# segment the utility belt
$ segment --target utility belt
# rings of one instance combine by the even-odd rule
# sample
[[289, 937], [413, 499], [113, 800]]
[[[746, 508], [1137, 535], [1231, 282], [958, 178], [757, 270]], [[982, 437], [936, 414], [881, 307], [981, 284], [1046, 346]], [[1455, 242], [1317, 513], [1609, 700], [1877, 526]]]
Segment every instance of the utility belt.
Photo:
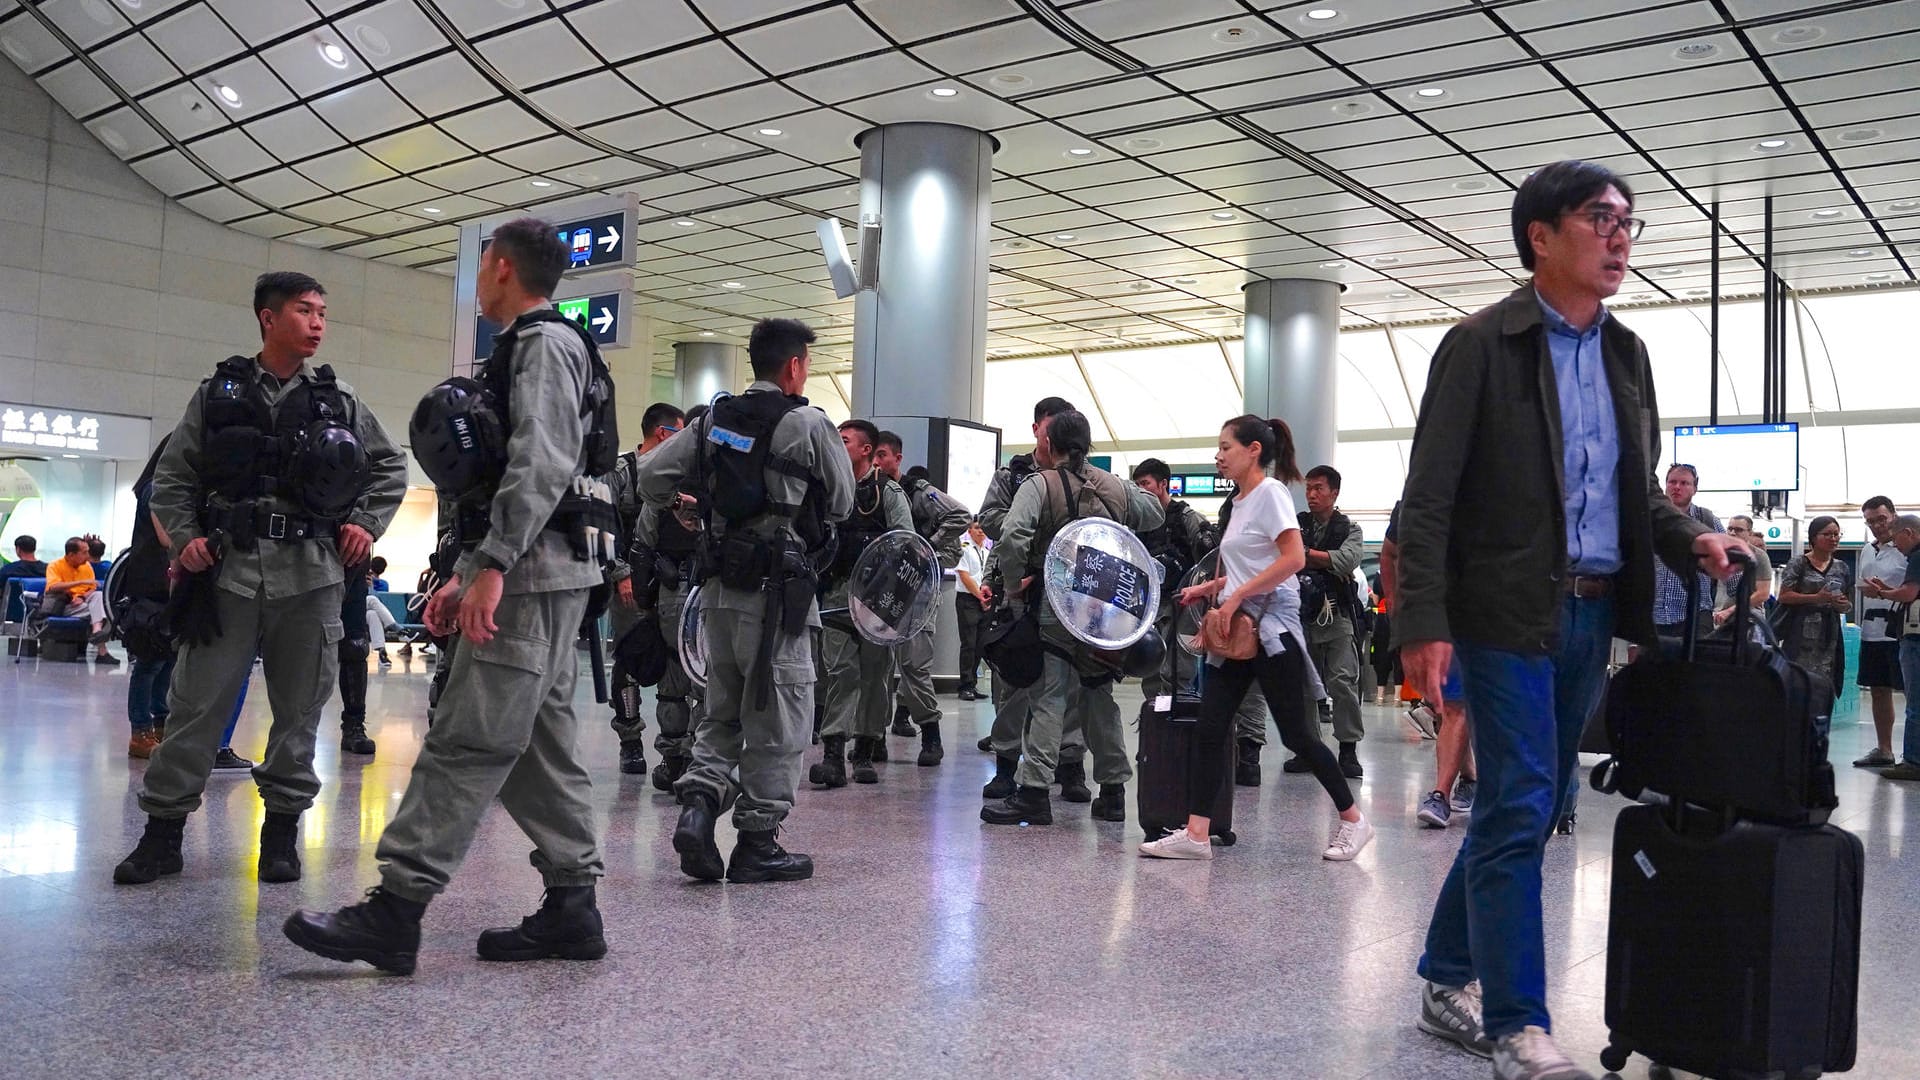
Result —
[[248, 500], [225, 507], [207, 506], [200, 515], [202, 533], [209, 535], [216, 531], [225, 532], [230, 546], [241, 551], [254, 551], [262, 539], [278, 542], [291, 542], [336, 538], [340, 523], [336, 520], [278, 511], [271, 502]]
[[708, 544], [708, 568], [721, 584], [735, 590], [761, 593], [764, 598], [762, 631], [754, 668], [755, 708], [765, 708], [769, 699], [775, 638], [770, 629], [778, 625], [782, 634], [793, 638], [805, 633], [818, 579], [804, 547], [784, 529], [773, 538], [736, 529]]
[[[544, 525], [543, 530], [557, 533], [566, 538], [575, 561], [591, 561], [603, 567], [615, 562], [620, 524], [617, 509], [611, 498], [611, 489], [606, 483], [584, 476], [575, 478]], [[491, 499], [463, 502], [456, 507], [453, 534], [455, 543], [462, 552], [470, 551], [485, 539], [491, 528]]]

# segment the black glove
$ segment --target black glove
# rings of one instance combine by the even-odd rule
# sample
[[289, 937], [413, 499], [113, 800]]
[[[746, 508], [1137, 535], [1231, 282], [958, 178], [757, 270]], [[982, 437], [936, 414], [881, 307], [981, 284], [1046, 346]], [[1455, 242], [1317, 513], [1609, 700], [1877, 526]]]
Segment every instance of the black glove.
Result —
[[185, 574], [175, 583], [168, 600], [168, 619], [176, 644], [209, 645], [223, 634], [218, 613], [217, 582], [219, 569], [217, 565], [203, 572]]

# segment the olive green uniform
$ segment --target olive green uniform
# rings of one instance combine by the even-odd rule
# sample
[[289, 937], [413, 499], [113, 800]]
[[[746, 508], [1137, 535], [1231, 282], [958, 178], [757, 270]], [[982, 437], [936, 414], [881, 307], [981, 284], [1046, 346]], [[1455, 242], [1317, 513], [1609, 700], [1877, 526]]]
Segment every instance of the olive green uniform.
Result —
[[576, 558], [568, 537], [544, 527], [574, 480], [587, 472], [582, 411], [593, 369], [577, 333], [554, 321], [524, 326], [510, 355], [512, 420], [506, 469], [490, 507], [488, 534], [454, 566], [463, 585], [475, 580], [479, 556], [506, 568], [493, 638], [482, 645], [457, 636], [449, 645], [450, 676], [430, 715], [430, 724], [403, 798], [375, 849], [385, 888], [403, 899], [425, 902], [443, 890], [459, 867], [495, 796], [536, 847], [530, 859], [548, 887], [593, 885], [603, 872], [592, 811], [590, 778], [578, 755], [578, 719], [573, 702], [579, 671], [576, 643], [592, 589], [603, 582], [603, 568], [594, 560]]
[[[933, 660], [939, 607], [952, 604], [952, 590], [943, 587], [936, 606], [936, 616], [922, 631], [893, 649], [899, 677], [896, 699], [916, 724], [938, 723], [942, 715], [934, 688], [931, 668]], [[913, 478], [904, 485], [914, 530], [931, 543], [944, 569], [950, 569], [958, 564], [960, 539], [965, 533], [972, 515], [960, 502], [923, 479]]]
[[[318, 723], [337, 679], [344, 574], [334, 538], [274, 540], [262, 535], [250, 552], [227, 547], [218, 566], [216, 608], [222, 633], [208, 644], [181, 643], [169, 695], [168, 734], [147, 764], [139, 796], [141, 809], [157, 818], [182, 818], [198, 808], [233, 705], [259, 657], [273, 715], [265, 755], [252, 772], [268, 812], [298, 814], [310, 807], [321, 786], [312, 766]], [[209, 492], [195, 468], [205, 437], [204, 385], [194, 393], [155, 470], [150, 506], [177, 553], [205, 534], [202, 506], [227, 507], [227, 500]], [[359, 526], [378, 540], [396, 512], [405, 493], [406, 460], [372, 412], [355, 400], [352, 425], [372, 466], [370, 480], [342, 523]], [[305, 364], [284, 383], [256, 364], [254, 374], [276, 412], [297, 384], [317, 379], [313, 367]], [[304, 516], [295, 501], [275, 495], [270, 511], [290, 517]], [[352, 388], [337, 382], [338, 391], [352, 399]]]
[[[1002, 539], [1002, 528], [1017, 487], [1012, 469], [1002, 465], [993, 476], [978, 516], [987, 535], [997, 543], [989, 552], [984, 577], [995, 591], [995, 607], [1011, 603], [1012, 587], [1018, 585], [1018, 576], [1007, 582], [1000, 563], [998, 542]], [[991, 751], [1000, 757], [1017, 757], [1031, 716], [1031, 687], [1014, 687], [994, 673], [990, 690], [995, 712], [989, 736]], [[1078, 764], [1085, 758], [1084, 709], [1069, 710], [1058, 756], [1058, 764]]]
[[[639, 611], [620, 602], [617, 584], [632, 577], [632, 570], [624, 556], [637, 535], [638, 521], [643, 516], [632, 476], [637, 466], [638, 451], [630, 451], [621, 455], [609, 482], [623, 534], [618, 559], [606, 569], [604, 579], [612, 591], [607, 611], [611, 640], [616, 643], [634, 626], [639, 617]], [[610, 725], [622, 743], [638, 740], [644, 735], [645, 721], [640, 712], [638, 687], [626, 688], [615, 685], [612, 692]], [[633, 700], [623, 708], [622, 693], [625, 688]]]
[[[890, 676], [893, 661], [889, 647], [873, 643], [858, 635], [828, 625], [823, 632], [826, 685], [823, 736], [884, 738], [891, 711]], [[854, 502], [873, 511], [876, 507], [888, 530], [913, 530], [913, 520], [907, 498], [899, 485], [873, 469], [855, 488]], [[824, 600], [827, 607], [847, 607], [848, 581], [835, 579]]]
[[[707, 652], [705, 713], [696, 728], [692, 766], [674, 785], [683, 805], [692, 791], [708, 794], [722, 811], [731, 805], [735, 827], [745, 832], [776, 829], [792, 809], [811, 726], [815, 680], [811, 629], [793, 635], [766, 621], [766, 598], [761, 592], [732, 588], [714, 576], [702, 584], [700, 602]], [[770, 436], [769, 453], [807, 471], [801, 478], [769, 467], [763, 473], [769, 500], [796, 507], [809, 498], [820, 499], [825, 520], [840, 521], [851, 510], [854, 484], [844, 445], [832, 421], [816, 408], [801, 407], [782, 417]], [[702, 425], [691, 425], [640, 460], [638, 492], [649, 509], [668, 507], [682, 484], [705, 474]], [[771, 512], [741, 526], [767, 538], [792, 531], [788, 518]], [[758, 670], [762, 635], [774, 634], [770, 671]], [[781, 393], [774, 383], [758, 379], [746, 393]], [[729, 525], [715, 514], [708, 526], [717, 538], [725, 535]], [[807, 627], [819, 628], [818, 604], [809, 604]], [[756, 691], [762, 681], [770, 692], [760, 705]]]

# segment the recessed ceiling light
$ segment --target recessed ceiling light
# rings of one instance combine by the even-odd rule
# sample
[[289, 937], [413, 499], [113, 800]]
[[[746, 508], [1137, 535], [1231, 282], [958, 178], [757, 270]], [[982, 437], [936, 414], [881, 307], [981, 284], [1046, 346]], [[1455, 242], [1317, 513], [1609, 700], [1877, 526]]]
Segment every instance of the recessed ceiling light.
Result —
[[1690, 42], [1676, 48], [1673, 53], [1676, 59], [1687, 61], [1699, 61], [1711, 58], [1718, 55], [1720, 51], [1718, 46], [1710, 42]]
[[1892, 280], [1893, 275], [1889, 273], [1877, 273], [1864, 276], [1866, 281], [1881, 282]]
[[683, 218], [674, 220], [673, 225], [679, 228], [697, 228], [698, 222], [692, 219], [686, 218]]
[[1451, 310], [1442, 309], [1429, 311], [1429, 315], [1435, 317], [1446, 317], [1452, 314]]
[[1257, 29], [1247, 26], [1233, 25], [1220, 28], [1214, 31], [1211, 36], [1215, 41], [1223, 44], [1234, 45], [1246, 44], [1258, 39], [1260, 35]]
[[111, 127], [103, 124], [94, 129], [96, 134], [105, 145], [117, 152], [125, 152], [129, 145], [124, 137]]
[[1840, 217], [1843, 214], [1841, 210], [1833, 208], [1824, 208], [1813, 212], [1811, 216], [1816, 219], [1828, 220]]
[[1405, 291], [1392, 291], [1387, 294], [1390, 299], [1405, 299], [1409, 298], [1411, 294]]
[[1070, 157], [1086, 157], [1094, 154], [1094, 149], [1083, 147], [1075, 147], [1067, 150], [1066, 155]]
[[529, 181], [530, 186], [537, 188], [548, 188], [554, 186], [551, 181], [540, 179], [534, 179]]
[[229, 106], [237, 108], [241, 106], [241, 96], [235, 89], [224, 84], [214, 83], [214, 88], [219, 98]]
[[1884, 133], [1882, 129], [1869, 127], [1848, 129], [1838, 134], [1839, 141], [1851, 143], [1869, 141], [1881, 137]]
[[1031, 85], [1031, 79], [1023, 74], [1008, 71], [995, 74], [989, 77], [988, 82], [997, 88], [1004, 89], [1019, 89]]
[[1486, 190], [1490, 185], [1486, 180], [1469, 179], [1455, 182], [1452, 186], [1456, 190], [1468, 192]]
[[1797, 25], [1780, 29], [1771, 36], [1776, 44], [1806, 44], [1824, 36], [1824, 31], [1821, 27], [1810, 25]]
[[1327, 269], [1336, 269], [1341, 267], [1343, 263], [1339, 261], [1329, 261], [1320, 263], [1318, 268]]
[[348, 55], [343, 47], [331, 41], [323, 41], [318, 46], [318, 51], [324, 62], [337, 69], [346, 69], [349, 64]]
[[1654, 269], [1654, 273], [1658, 275], [1668, 276], [1675, 275], [1682, 273], [1684, 268], [1675, 266], [1667, 266]]
[[1377, 266], [1386, 266], [1398, 264], [1400, 260], [1396, 257], [1388, 256], [1384, 256], [1373, 259], [1372, 263]]
[[1753, 144], [1755, 149], [1764, 152], [1771, 152], [1786, 148], [1790, 145], [1790, 140], [1783, 138], [1769, 138]]
[[1434, 86], [1417, 88], [1412, 95], [1417, 98], [1424, 100], [1436, 100], [1446, 97], [1448, 92], [1445, 88]]
[[1142, 281], [1131, 283], [1128, 287], [1130, 291], [1139, 292], [1144, 292], [1153, 290], [1156, 286], [1149, 282]]
[[1708, 295], [1708, 289], [1689, 289], [1685, 295], [1699, 297]]
[[1304, 14], [1304, 18], [1314, 21], [1328, 21], [1339, 17], [1340, 11], [1330, 8], [1310, 9]]
[[1144, 136], [1137, 136], [1125, 139], [1122, 145], [1131, 150], [1142, 151], [1156, 150], [1165, 145], [1162, 139]]
[[1059, 233], [1052, 236], [1055, 241], [1065, 242], [1074, 240], [1077, 236], [1072, 233]]
[[1347, 99], [1333, 104], [1330, 109], [1337, 115], [1349, 118], [1354, 118], [1367, 115], [1374, 111], [1374, 106], [1369, 102], [1358, 99]]
[[713, 337], [715, 332], [708, 330], [704, 331], [700, 331], [698, 336], [705, 337]]
[[935, 98], [946, 99], [958, 96], [959, 90], [955, 88], [941, 86], [943, 87], [935, 87], [929, 90], [929, 95]]
[[1888, 209], [1894, 212], [1908, 212], [1916, 209], [1920, 209], [1920, 201], [1914, 200], [1901, 200], [1889, 204]]
[[1236, 219], [1237, 215], [1231, 211], [1222, 210], [1209, 213], [1210, 218], [1220, 221], [1231, 221]]
[[746, 288], [743, 283], [736, 281], [727, 281], [721, 283], [721, 287], [730, 290], [738, 290]]
[[1185, 286], [1192, 285], [1197, 283], [1197, 279], [1190, 277], [1179, 277], [1174, 279], [1174, 284]]
[[1846, 255], [1851, 258], [1865, 258], [1873, 256], [1876, 253], [1871, 249], [1852, 249], [1845, 252]]
[[353, 33], [354, 40], [358, 43], [363, 53], [378, 58], [388, 57], [391, 52], [391, 43], [384, 33], [369, 23], [364, 23], [354, 28]]
[[421, 208], [422, 212], [429, 215], [439, 215], [443, 213], [442, 209], [431, 206], [425, 206]]
[[1013, 250], [1026, 250], [1030, 245], [1027, 241], [1019, 240], [1011, 240], [1006, 243], [1006, 248]]
[[785, 133], [782, 129], [771, 127], [764, 127], [757, 129], [756, 134], [763, 137], [772, 138], [780, 137]]

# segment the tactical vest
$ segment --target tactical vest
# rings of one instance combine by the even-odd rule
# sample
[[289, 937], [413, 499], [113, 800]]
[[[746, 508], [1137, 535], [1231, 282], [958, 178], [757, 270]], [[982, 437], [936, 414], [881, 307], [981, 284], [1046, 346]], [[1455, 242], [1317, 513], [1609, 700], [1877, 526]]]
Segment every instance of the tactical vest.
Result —
[[[276, 409], [260, 379], [257, 359], [233, 355], [219, 364], [214, 374], [202, 384], [203, 431], [200, 449], [191, 462], [207, 496], [218, 495], [228, 506], [203, 505], [202, 513], [210, 526], [247, 536], [257, 510], [272, 515], [274, 499], [286, 499], [314, 518], [297, 529], [299, 539], [328, 534], [360, 495], [368, 477], [365, 454], [354, 429], [354, 401], [340, 387], [330, 366], [324, 365], [287, 391]], [[282, 534], [272, 539], [297, 538]]]
[[[829, 576], [836, 579], [843, 578], [850, 573], [856, 561], [869, 544], [891, 530], [886, 516], [884, 491], [887, 480], [877, 469], [868, 473], [868, 480], [856, 484], [853, 508], [848, 517], [837, 526], [838, 543]], [[871, 497], [870, 504], [863, 502]]]
[[[1357, 620], [1360, 608], [1356, 584], [1350, 575], [1343, 578], [1329, 569], [1305, 569], [1299, 573], [1302, 617], [1310, 621], [1318, 616], [1324, 602], [1330, 602], [1335, 611]], [[1351, 520], [1337, 511], [1331, 516], [1323, 532], [1316, 533], [1319, 527], [1310, 511], [1300, 511], [1297, 516], [1304, 542], [1308, 547], [1330, 552], [1338, 550], [1346, 541], [1353, 527]]]
[[[772, 440], [785, 415], [808, 404], [804, 397], [761, 391], [720, 397], [701, 423], [700, 472], [695, 481], [707, 512], [719, 515], [733, 531], [765, 524], [770, 517], [790, 523], [798, 539], [809, 551], [820, 547], [827, 538], [827, 523], [818, 493], [820, 482], [807, 467], [772, 451]], [[807, 490], [797, 505], [772, 498], [765, 475], [769, 471], [804, 481]]]
[[1074, 520], [1085, 517], [1100, 517], [1125, 523], [1128, 497], [1124, 484], [1114, 475], [1096, 467], [1083, 464], [1077, 473], [1063, 465], [1039, 474], [1044, 485], [1045, 503], [1028, 555], [1029, 573], [1037, 574], [1050, 544], [1059, 530]]

